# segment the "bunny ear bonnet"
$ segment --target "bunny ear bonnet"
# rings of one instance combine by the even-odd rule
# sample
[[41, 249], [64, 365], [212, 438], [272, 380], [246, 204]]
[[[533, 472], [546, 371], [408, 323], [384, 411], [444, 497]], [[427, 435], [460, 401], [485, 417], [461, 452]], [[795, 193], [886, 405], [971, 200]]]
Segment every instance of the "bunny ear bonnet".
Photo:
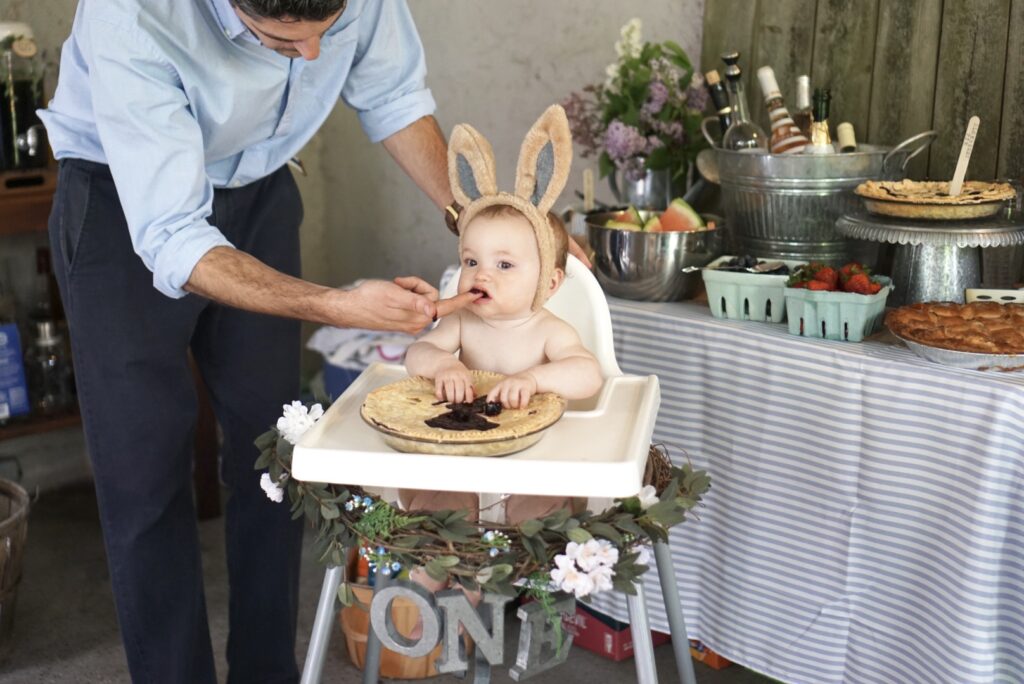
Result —
[[546, 286], [555, 272], [555, 240], [546, 215], [562, 191], [567, 181], [572, 159], [572, 139], [565, 112], [560, 105], [551, 105], [530, 129], [523, 141], [517, 166], [514, 194], [497, 190], [493, 151], [488, 141], [468, 124], [458, 124], [453, 131], [448, 150], [449, 177], [454, 197], [464, 208], [457, 219], [460, 236], [465, 227], [480, 210], [493, 205], [509, 205], [520, 211], [529, 221], [535, 232], [541, 263], [538, 285], [532, 308], [538, 310], [544, 303]]

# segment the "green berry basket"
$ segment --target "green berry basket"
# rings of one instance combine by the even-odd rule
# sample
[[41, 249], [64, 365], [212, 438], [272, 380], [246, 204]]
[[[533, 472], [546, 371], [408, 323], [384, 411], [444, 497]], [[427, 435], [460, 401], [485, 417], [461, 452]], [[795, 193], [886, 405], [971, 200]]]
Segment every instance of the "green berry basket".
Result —
[[875, 275], [875, 280], [882, 284], [882, 289], [873, 296], [847, 292], [822, 291], [785, 287], [784, 291], [788, 329], [791, 334], [825, 339], [858, 342], [878, 329], [882, 323], [886, 300], [893, 287], [889, 278]]
[[[712, 262], [702, 270], [709, 306], [714, 317], [742, 320], [779, 323], [785, 318], [785, 300], [784, 296], [785, 284], [790, 275], [775, 275], [717, 270], [719, 266], [733, 258], [732, 256], [724, 256]], [[791, 271], [803, 262], [797, 261], [784, 261]]]

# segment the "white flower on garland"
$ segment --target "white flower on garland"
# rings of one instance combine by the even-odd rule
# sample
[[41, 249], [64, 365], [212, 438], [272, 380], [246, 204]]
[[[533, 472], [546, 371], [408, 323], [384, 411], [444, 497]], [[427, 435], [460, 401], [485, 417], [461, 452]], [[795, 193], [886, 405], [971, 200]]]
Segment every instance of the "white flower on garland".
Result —
[[[283, 501], [284, 492], [279, 482], [273, 481], [269, 473], [262, 473], [260, 483], [261, 487], [264, 491], [269, 499], [275, 503], [279, 503]], [[283, 481], [286, 476], [281, 476]]]
[[582, 544], [568, 542], [566, 549], [566, 553], [555, 555], [555, 568], [550, 571], [551, 579], [558, 589], [571, 593], [578, 597], [583, 597], [595, 592], [611, 590], [612, 586], [612, 578], [615, 573], [613, 567], [618, 560], [618, 550], [609, 540], [599, 539], [591, 539]]
[[660, 502], [655, 488], [651, 485], [645, 485], [638, 494], [640, 505], [643, 510], [647, 510], [652, 506]]
[[294, 401], [289, 405], [283, 405], [283, 414], [278, 420], [276, 425], [277, 429], [288, 442], [294, 445], [313, 424], [322, 417], [324, 412], [320, 403], [315, 404], [309, 409], [299, 401]]
[[636, 561], [637, 564], [649, 566], [652, 559], [652, 548], [650, 544], [646, 543], [637, 543], [629, 551], [638, 553], [638, 557]]

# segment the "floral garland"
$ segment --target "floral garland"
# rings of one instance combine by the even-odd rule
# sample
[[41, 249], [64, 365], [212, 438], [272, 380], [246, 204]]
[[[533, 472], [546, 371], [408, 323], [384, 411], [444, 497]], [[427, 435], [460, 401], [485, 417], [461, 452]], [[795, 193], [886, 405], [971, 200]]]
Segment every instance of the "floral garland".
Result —
[[[373, 569], [387, 576], [420, 565], [437, 582], [450, 578], [470, 591], [479, 589], [514, 596], [518, 584], [540, 599], [559, 589], [580, 598], [611, 589], [635, 595], [635, 584], [649, 567], [649, 541], [668, 541], [669, 528], [686, 520], [686, 513], [698, 505], [711, 483], [705, 471], [670, 465], [670, 480], [659, 490], [649, 484], [636, 496], [615, 500], [615, 505], [596, 515], [588, 511], [573, 516], [567, 508], [540, 519], [527, 520], [515, 526], [467, 520], [468, 511], [401, 511], [382, 500], [371, 497], [360, 487], [299, 481], [291, 476], [291, 460], [294, 443], [324, 414], [320, 403], [308, 407], [297, 401], [286, 407], [276, 426], [255, 440], [260, 453], [254, 468], [265, 471], [260, 482], [271, 501], [282, 502], [286, 490], [294, 518], [305, 516], [317, 531], [316, 543], [320, 561], [337, 566], [344, 562], [346, 549], [357, 547]], [[347, 582], [339, 590], [340, 601], [349, 606], [355, 599]], [[662, 450], [660, 458], [669, 463]]]

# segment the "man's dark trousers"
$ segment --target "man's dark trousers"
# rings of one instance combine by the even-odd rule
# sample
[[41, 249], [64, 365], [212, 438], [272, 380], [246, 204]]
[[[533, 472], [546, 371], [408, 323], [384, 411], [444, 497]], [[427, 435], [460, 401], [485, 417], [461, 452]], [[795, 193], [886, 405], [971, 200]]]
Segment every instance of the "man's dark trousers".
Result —
[[[283, 405], [299, 397], [300, 323], [225, 307], [195, 295], [173, 300], [154, 289], [152, 274], [134, 252], [113, 180], [106, 165], [70, 159], [60, 161], [58, 185], [49, 227], [56, 272], [70, 328], [75, 374], [88, 451], [93, 466], [100, 514], [119, 622], [133, 682], [216, 682], [207, 618], [192, 483], [197, 398], [187, 357], [190, 348], [208, 388], [223, 435], [221, 479], [229, 491], [225, 515], [228, 572], [230, 587], [229, 681], [241, 683], [298, 681], [294, 654], [302, 522], [291, 520], [288, 503], [271, 503], [260, 487], [253, 439], [276, 422]], [[301, 201], [291, 173], [284, 167], [264, 179], [238, 189], [216, 190], [211, 221], [233, 245], [285, 274], [300, 274], [298, 230], [302, 214]]]

